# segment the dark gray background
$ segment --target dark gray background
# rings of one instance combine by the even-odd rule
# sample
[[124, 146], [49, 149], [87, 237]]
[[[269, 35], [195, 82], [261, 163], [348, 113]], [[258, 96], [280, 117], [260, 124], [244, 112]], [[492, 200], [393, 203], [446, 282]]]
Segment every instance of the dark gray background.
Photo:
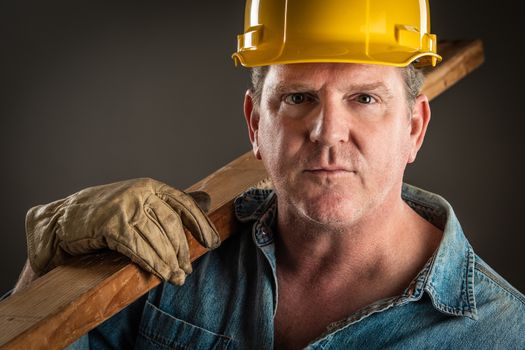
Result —
[[[71, 1], [59, 0], [41, 1], [3, 0], [0, 5], [0, 108], [1, 196], [0, 292], [13, 286], [26, 258], [24, 226], [25, 213], [32, 206], [61, 198], [84, 187], [130, 178], [148, 176], [181, 188], [188, 186], [249, 149], [242, 113], [243, 92], [247, 86], [247, 71], [233, 66], [230, 55], [236, 46], [235, 35], [243, 30], [243, 0], [213, 1]], [[446, 39], [482, 38], [486, 48], [486, 61], [483, 66], [432, 103], [433, 117], [427, 139], [415, 165], [409, 167], [406, 181], [444, 195], [453, 205], [476, 252], [519, 289], [524, 291], [522, 219], [524, 194], [520, 173], [524, 141], [521, 109], [524, 71], [516, 51], [522, 44], [522, 35], [517, 30], [521, 15], [510, 0], [497, 2], [434, 0], [432, 6], [433, 32]]]

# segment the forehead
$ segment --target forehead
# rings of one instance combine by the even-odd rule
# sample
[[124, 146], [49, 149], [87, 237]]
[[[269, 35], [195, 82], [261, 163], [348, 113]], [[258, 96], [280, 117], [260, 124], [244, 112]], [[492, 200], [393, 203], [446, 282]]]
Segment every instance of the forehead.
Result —
[[298, 64], [292, 64], [274, 65], [270, 66], [264, 83], [264, 88], [274, 89], [284, 87], [302, 86], [310, 89], [319, 90], [326, 88], [347, 89], [353, 86], [378, 85], [383, 85], [390, 90], [395, 91], [402, 88], [403, 84], [402, 68], [380, 65], [355, 64], [347, 63], [300, 63]]

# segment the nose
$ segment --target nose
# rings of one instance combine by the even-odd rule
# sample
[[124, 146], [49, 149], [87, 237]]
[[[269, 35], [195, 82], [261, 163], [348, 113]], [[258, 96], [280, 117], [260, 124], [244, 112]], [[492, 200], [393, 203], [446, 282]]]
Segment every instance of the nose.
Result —
[[350, 135], [349, 125], [350, 119], [342, 101], [323, 101], [320, 106], [319, 113], [315, 115], [311, 128], [309, 132], [310, 141], [328, 147], [336, 146], [338, 144], [348, 142]]

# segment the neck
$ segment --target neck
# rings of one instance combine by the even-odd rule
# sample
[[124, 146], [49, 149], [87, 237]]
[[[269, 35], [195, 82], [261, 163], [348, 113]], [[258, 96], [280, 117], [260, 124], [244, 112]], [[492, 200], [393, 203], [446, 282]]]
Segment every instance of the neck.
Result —
[[[335, 226], [319, 224], [295, 214], [279, 201], [278, 220], [277, 263], [281, 278], [289, 277], [306, 284], [312, 283], [329, 285], [335, 283], [343, 284], [347, 283], [383, 281], [387, 278], [398, 281], [400, 285], [408, 284], [437, 247], [441, 237], [439, 230], [423, 219], [402, 200], [400, 194], [393, 194], [391, 198], [373, 210], [370, 214], [347, 226]], [[389, 281], [394, 286], [396, 281]]]

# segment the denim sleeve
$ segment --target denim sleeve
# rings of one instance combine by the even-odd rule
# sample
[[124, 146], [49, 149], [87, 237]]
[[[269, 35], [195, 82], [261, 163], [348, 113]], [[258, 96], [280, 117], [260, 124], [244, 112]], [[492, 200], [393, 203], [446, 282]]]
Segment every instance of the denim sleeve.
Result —
[[72, 344], [65, 348], [65, 350], [88, 350], [90, 349], [89, 344], [89, 339], [87, 334], [80, 338]]
[[66, 348], [68, 350], [88, 350], [111, 349], [133, 349], [138, 333], [138, 329], [146, 299], [148, 294], [146, 293], [134, 302], [107, 320]]

